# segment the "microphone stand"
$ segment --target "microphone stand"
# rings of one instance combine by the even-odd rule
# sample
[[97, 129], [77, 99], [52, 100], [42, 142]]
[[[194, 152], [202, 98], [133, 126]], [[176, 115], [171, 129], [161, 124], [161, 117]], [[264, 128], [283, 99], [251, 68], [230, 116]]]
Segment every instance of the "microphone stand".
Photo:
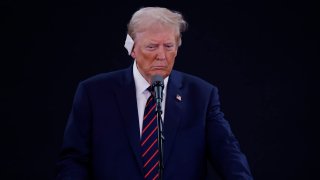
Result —
[[163, 172], [164, 168], [163, 161], [163, 143], [164, 139], [163, 128], [162, 113], [162, 109], [161, 105], [163, 96], [163, 93], [162, 95], [164, 85], [163, 84], [163, 77], [160, 76], [160, 75], [156, 75], [152, 77], [152, 87], [155, 95], [156, 103], [157, 122], [158, 126], [158, 139], [159, 157], [159, 179], [162, 180], [163, 178]]
[[157, 101], [156, 106], [157, 119], [158, 129], [158, 138], [159, 156], [159, 180], [162, 180], [163, 178], [163, 172], [164, 168], [163, 161], [163, 142], [164, 138], [163, 131], [163, 123], [161, 113], [162, 115], [161, 102], [162, 101]]

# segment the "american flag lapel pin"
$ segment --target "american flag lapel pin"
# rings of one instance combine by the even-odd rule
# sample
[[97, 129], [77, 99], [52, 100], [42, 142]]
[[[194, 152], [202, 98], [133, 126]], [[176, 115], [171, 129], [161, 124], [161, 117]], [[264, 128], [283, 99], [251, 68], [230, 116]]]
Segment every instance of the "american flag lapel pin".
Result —
[[180, 95], [178, 94], [177, 93], [176, 98], [178, 101], [182, 101], [182, 99]]

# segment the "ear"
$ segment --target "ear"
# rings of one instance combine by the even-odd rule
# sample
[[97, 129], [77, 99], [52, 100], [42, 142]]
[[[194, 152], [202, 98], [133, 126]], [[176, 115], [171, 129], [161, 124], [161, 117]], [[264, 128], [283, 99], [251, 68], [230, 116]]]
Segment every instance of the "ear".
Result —
[[131, 55], [131, 56], [134, 60], [136, 57], [135, 53], [135, 49], [133, 47], [133, 50], [130, 55]]

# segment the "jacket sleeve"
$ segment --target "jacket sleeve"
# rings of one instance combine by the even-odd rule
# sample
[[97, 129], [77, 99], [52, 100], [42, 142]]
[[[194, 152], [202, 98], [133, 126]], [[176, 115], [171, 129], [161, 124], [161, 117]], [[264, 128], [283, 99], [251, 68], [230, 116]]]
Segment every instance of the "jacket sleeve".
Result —
[[224, 114], [220, 110], [220, 105], [218, 91], [217, 87], [213, 87], [211, 93], [210, 97], [207, 111], [206, 130], [207, 144], [210, 160], [215, 168], [216, 167], [218, 171], [224, 179], [231, 180], [252, 180], [253, 178], [251, 174], [249, 166], [245, 155], [241, 152], [239, 144], [232, 131], [228, 122], [224, 117]]
[[89, 97], [87, 93], [84, 85], [80, 83], [77, 90], [75, 95], [71, 112], [69, 116], [64, 135], [62, 148], [58, 158], [56, 179], [59, 180], [75, 180], [73, 179], [82, 180], [89, 179], [90, 171], [90, 149], [91, 141], [90, 143], [91, 129], [91, 114]]

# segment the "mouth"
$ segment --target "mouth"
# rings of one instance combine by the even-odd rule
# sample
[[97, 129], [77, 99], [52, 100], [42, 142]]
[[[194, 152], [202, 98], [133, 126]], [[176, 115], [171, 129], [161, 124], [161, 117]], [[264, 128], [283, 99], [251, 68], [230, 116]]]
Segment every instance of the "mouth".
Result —
[[152, 68], [156, 70], [161, 70], [167, 68], [164, 66], [153, 66]]

